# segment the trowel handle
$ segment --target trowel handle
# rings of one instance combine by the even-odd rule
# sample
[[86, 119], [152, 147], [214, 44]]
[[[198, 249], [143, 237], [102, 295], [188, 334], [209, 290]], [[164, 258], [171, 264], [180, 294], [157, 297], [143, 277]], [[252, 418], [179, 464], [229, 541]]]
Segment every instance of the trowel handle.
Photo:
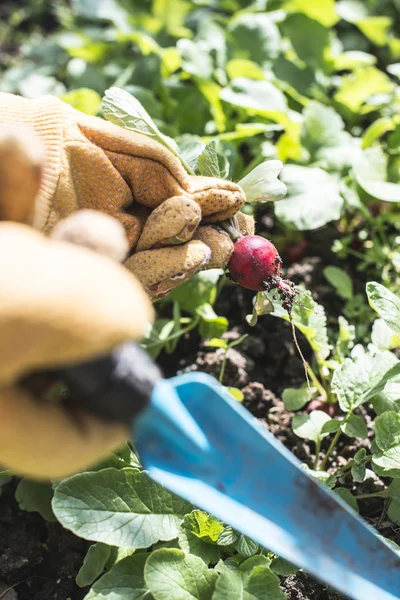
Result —
[[108, 356], [81, 363], [76, 366], [68, 367], [55, 372], [56, 376], [67, 385], [72, 402], [76, 401], [82, 407], [105, 419], [127, 423], [131, 421], [149, 402], [155, 384], [161, 377], [161, 372], [145, 351], [139, 345], [132, 343], [126, 343], [119, 347]]

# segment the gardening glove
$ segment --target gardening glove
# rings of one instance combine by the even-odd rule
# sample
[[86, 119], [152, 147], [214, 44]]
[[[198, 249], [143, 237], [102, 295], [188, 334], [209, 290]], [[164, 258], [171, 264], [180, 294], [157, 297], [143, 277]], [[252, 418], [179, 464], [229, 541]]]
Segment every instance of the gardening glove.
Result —
[[21, 475], [44, 479], [66, 476], [93, 464], [121, 445], [129, 436], [128, 428], [115, 423], [108, 423], [81, 410], [68, 411], [59, 404], [44, 401], [23, 383], [29, 373], [72, 364], [106, 354], [126, 340], [140, 340], [153, 316], [152, 307], [141, 285], [128, 271], [114, 261], [91, 250], [45, 237], [28, 225], [34, 213], [32, 206], [41, 179], [39, 154], [27, 147], [28, 134], [24, 131], [22, 144], [17, 134], [0, 137], [0, 438], [0, 463], [3, 468], [9, 468]]
[[[50, 233], [59, 221], [78, 209], [89, 208], [103, 211], [117, 218], [124, 226], [128, 239], [130, 255], [124, 264], [139, 278], [152, 300], [157, 300], [199, 270], [207, 268], [225, 267], [234, 246], [227, 234], [212, 225], [235, 215], [245, 201], [243, 190], [234, 183], [211, 177], [189, 176], [178, 159], [165, 147], [147, 136], [123, 129], [99, 118], [84, 115], [53, 96], [30, 100], [7, 94], [0, 94], [0, 129], [13, 125], [32, 125], [44, 144], [46, 151], [46, 160], [43, 181], [38, 197], [34, 225], [46, 233]], [[240, 225], [245, 233], [252, 233], [252, 221], [241, 214]]]

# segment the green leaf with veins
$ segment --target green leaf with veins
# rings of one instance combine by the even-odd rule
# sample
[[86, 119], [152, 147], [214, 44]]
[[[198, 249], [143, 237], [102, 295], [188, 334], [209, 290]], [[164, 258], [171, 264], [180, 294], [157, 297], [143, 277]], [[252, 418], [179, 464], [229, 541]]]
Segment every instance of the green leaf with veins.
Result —
[[197, 169], [200, 175], [204, 176], [213, 177], [221, 177], [217, 151], [216, 142], [213, 140], [207, 144], [202, 152], [198, 157], [197, 162]]
[[144, 575], [144, 568], [148, 555], [145, 553], [139, 553], [134, 555], [127, 557], [116, 564], [94, 584], [84, 600], [154, 600], [145, 582]]
[[54, 490], [53, 511], [62, 525], [79, 536], [91, 540], [117, 546], [127, 546], [137, 548], [147, 548], [159, 540], [168, 541], [178, 536], [180, 524], [185, 514], [190, 511], [190, 504], [175, 496], [154, 482], [144, 473], [128, 468], [120, 470], [110, 468], [95, 472], [81, 473], [61, 481]]
[[215, 570], [209, 569], [200, 558], [175, 549], [161, 549], [152, 552], [146, 561], [144, 573], [147, 586], [155, 600], [207, 600], [211, 600], [212, 594], [218, 574]]
[[220, 533], [224, 530], [223, 524], [219, 520], [203, 511], [196, 509], [184, 517], [183, 526], [190, 531], [196, 536], [206, 541], [213, 543], [217, 541]]
[[163, 134], [158, 128], [148, 113], [139, 101], [133, 96], [127, 92], [117, 87], [112, 87], [106, 91], [102, 101], [102, 111], [105, 118], [113, 123], [122, 127], [151, 137], [166, 147], [176, 156], [180, 159], [186, 169], [190, 172], [188, 165], [183, 160], [179, 153], [178, 146], [173, 139]]
[[364, 420], [360, 416], [352, 414], [341, 426], [342, 431], [348, 436], [354, 438], [352, 437], [364, 439], [368, 437], [368, 433], [367, 426]]
[[178, 540], [179, 546], [186, 554], [190, 554], [199, 557], [206, 565], [215, 564], [219, 561], [221, 554], [218, 545], [207, 542], [197, 536], [185, 527], [183, 525], [178, 535]]
[[373, 453], [372, 460], [372, 465], [377, 474], [384, 477], [389, 477], [400, 478], [400, 426], [399, 413], [392, 411], [386, 411], [375, 419], [376, 436], [375, 441], [379, 450]]
[[222, 90], [220, 94], [221, 99], [233, 105], [245, 108], [267, 117], [270, 116], [271, 120], [276, 120], [274, 116], [279, 117], [287, 112], [287, 102], [283, 93], [275, 86], [271, 83], [266, 81], [258, 81], [243, 77], [239, 77], [232, 80], [229, 85]]
[[397, 336], [400, 336], [400, 298], [394, 294], [384, 286], [376, 282], [368, 282], [366, 288], [367, 295], [369, 303], [371, 306], [385, 322]]
[[20, 508], [28, 512], [38, 512], [46, 521], [55, 522], [56, 518], [53, 512], [51, 504], [53, 496], [53, 489], [50, 483], [41, 482], [23, 478], [18, 484], [15, 494], [15, 498], [18, 503]]
[[345, 412], [351, 411], [370, 399], [383, 390], [388, 381], [400, 373], [400, 364], [394, 355], [388, 351], [380, 352], [375, 355], [365, 354], [358, 358], [350, 359], [346, 359], [342, 364], [334, 373], [331, 384], [333, 392], [337, 395], [340, 407]]
[[284, 600], [286, 596], [279, 586], [279, 579], [270, 569], [270, 560], [264, 556], [256, 556], [247, 559], [239, 565], [232, 559], [226, 560], [220, 567], [220, 574], [217, 580], [214, 592], [212, 596], [212, 600], [266, 600]]
[[259, 544], [255, 542], [246, 536], [241, 534], [235, 544], [236, 549], [239, 554], [248, 558], [255, 555], [259, 550]]
[[287, 197], [278, 203], [274, 207], [276, 217], [285, 225], [291, 228], [303, 231], [317, 229], [332, 221], [338, 220], [342, 213], [344, 202], [340, 192], [339, 180], [321, 169], [294, 165], [287, 165], [282, 169], [281, 179], [287, 188]]

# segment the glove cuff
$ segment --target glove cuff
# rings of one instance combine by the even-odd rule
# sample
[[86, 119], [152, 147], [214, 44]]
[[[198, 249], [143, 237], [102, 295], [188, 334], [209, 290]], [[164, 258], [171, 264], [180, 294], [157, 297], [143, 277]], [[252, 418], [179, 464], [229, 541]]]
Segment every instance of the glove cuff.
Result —
[[49, 215], [52, 201], [54, 197], [59, 178], [60, 168], [63, 130], [62, 125], [62, 103], [57, 98], [48, 96], [35, 100], [27, 100], [18, 96], [4, 93], [0, 93], [0, 128], [28, 127], [33, 129], [43, 143], [45, 151], [45, 161], [40, 189], [36, 200], [34, 226], [38, 229], [43, 230]]

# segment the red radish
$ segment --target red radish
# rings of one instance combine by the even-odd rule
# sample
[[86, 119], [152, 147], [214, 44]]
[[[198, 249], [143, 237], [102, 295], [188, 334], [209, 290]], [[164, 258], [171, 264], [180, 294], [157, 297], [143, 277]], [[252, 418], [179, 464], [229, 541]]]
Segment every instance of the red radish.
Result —
[[276, 248], [270, 241], [260, 236], [254, 235], [240, 236], [234, 245], [233, 252], [228, 264], [230, 275], [235, 282], [244, 287], [256, 291], [269, 291], [276, 288], [281, 298], [283, 306], [290, 314], [295, 294], [294, 285], [291, 281], [284, 280], [280, 277], [282, 261]]

